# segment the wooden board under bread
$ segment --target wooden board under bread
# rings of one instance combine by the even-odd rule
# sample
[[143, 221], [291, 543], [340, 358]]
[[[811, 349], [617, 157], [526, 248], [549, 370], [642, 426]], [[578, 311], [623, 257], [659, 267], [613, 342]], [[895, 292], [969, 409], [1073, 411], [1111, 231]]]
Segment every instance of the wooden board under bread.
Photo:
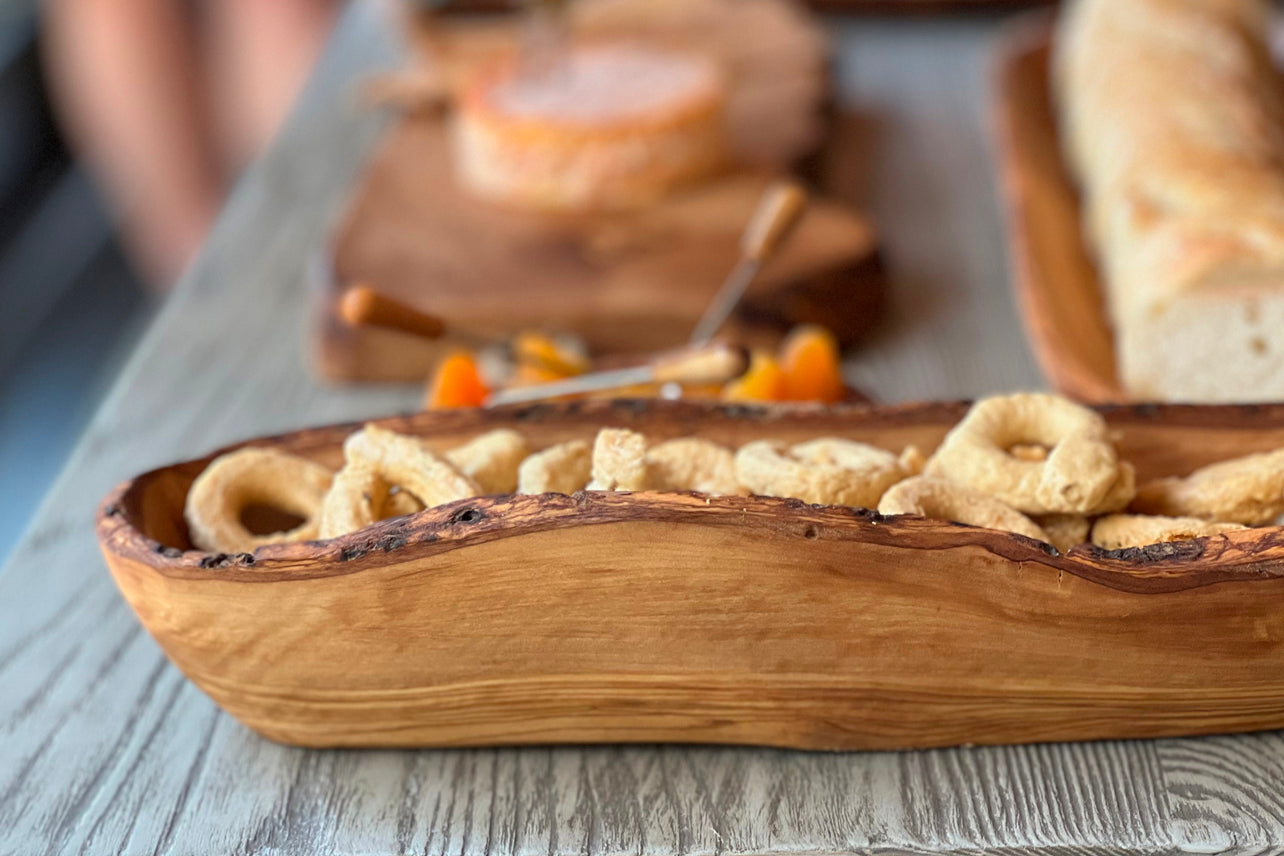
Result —
[[[478, 200], [455, 183], [446, 117], [408, 110], [388, 131], [358, 183], [314, 278], [313, 367], [329, 381], [421, 381], [441, 353], [459, 342], [427, 342], [394, 332], [350, 328], [335, 315], [338, 295], [357, 281], [478, 333], [500, 335], [531, 327], [571, 331], [583, 336], [593, 351], [606, 354], [648, 351], [682, 344], [737, 258], [739, 236], [771, 177], [767, 172], [740, 171], [693, 189], [646, 210], [627, 214], [554, 216], [509, 210]], [[771, 340], [793, 323], [822, 322], [849, 344], [868, 328], [881, 301], [882, 281], [874, 227], [841, 196], [844, 178], [838, 166], [847, 153], [832, 151], [850, 142], [842, 116], [836, 116], [821, 153], [812, 158], [818, 194], [797, 229], [750, 290], [736, 321], [749, 340]], [[492, 49], [494, 28], [448, 20], [437, 22], [463, 51], [478, 53]]]
[[1041, 15], [1014, 25], [1000, 41], [996, 75], [997, 154], [1014, 287], [1029, 341], [1050, 383], [1062, 393], [1087, 402], [1125, 401], [1128, 397], [1117, 378], [1112, 330], [1106, 315], [1099, 275], [1082, 236], [1079, 197], [1061, 154], [1049, 84], [1051, 21]]

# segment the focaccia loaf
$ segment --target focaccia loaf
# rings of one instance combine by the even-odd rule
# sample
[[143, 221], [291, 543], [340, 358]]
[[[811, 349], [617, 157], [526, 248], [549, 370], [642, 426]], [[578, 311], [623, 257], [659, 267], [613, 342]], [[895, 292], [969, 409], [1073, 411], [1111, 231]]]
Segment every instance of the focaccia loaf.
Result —
[[1115, 334], [1119, 372], [1126, 389], [1136, 397], [1198, 401], [1284, 399], [1284, 92], [1269, 53], [1270, 6], [1261, 0], [1076, 0], [1065, 7], [1058, 24], [1054, 60], [1054, 81], [1065, 149], [1084, 199], [1084, 229], [1098, 259]]

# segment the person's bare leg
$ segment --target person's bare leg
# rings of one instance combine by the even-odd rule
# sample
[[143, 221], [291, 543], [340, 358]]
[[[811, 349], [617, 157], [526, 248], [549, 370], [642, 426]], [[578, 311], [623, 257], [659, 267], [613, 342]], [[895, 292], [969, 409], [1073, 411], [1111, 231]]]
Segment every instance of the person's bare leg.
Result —
[[322, 50], [336, 17], [337, 4], [331, 0], [212, 0], [202, 6], [209, 32], [211, 87], [223, 155], [233, 169], [244, 165], [271, 140], [292, 106]]
[[155, 287], [165, 289], [175, 280], [200, 244], [221, 203], [223, 186], [210, 145], [193, 37], [181, 3], [170, 0], [46, 0], [44, 53], [59, 113], [73, 141], [105, 189], [125, 231], [126, 240], [147, 280]]

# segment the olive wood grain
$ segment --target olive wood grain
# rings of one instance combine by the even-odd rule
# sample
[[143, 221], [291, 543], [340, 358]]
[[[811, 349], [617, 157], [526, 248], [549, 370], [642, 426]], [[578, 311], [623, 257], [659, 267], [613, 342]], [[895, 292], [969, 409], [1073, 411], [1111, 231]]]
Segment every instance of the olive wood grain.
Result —
[[[1022, 536], [937, 521], [762, 497], [603, 493], [486, 497], [460, 501], [324, 542], [272, 545], [245, 555], [190, 551], [182, 518], [183, 497], [209, 458], [151, 472], [119, 488], [101, 507], [98, 538], [124, 597], [175, 664], [231, 714], [269, 738], [306, 745], [419, 746], [652, 741], [746, 743], [805, 748], [891, 748], [1214, 733], [1284, 727], [1284, 530], [1269, 527], [1189, 542], [1114, 552], [1084, 546], [1065, 554]], [[380, 420], [444, 449], [491, 427], [515, 427], [538, 446], [593, 434], [602, 425], [626, 426], [658, 438], [698, 434], [730, 445], [767, 437], [789, 441], [834, 434], [897, 449], [910, 442], [930, 451], [965, 409], [961, 404], [791, 409], [626, 401], [551, 404]], [[1284, 407], [1163, 407], [1109, 409], [1105, 414], [1141, 476], [1185, 471], [1226, 455], [1284, 446]], [[350, 424], [253, 441], [336, 464]]]
[[1063, 162], [1049, 86], [1050, 16], [1040, 13], [1011, 25], [998, 41], [995, 86], [996, 147], [1008, 235], [1012, 277], [1028, 339], [1047, 378], [1057, 390], [1086, 402], [1128, 401], [1117, 377], [1112, 332], [1105, 312], [1098, 273], [1083, 240], [1078, 194]]

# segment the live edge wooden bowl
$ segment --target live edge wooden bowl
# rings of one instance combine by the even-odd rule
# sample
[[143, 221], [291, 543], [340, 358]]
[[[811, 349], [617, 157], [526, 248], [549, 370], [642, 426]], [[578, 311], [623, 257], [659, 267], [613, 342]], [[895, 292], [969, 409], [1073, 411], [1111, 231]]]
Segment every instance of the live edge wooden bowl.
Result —
[[1130, 400], [1117, 375], [1112, 331], [1103, 303], [1101, 281], [1082, 234], [1079, 196], [1062, 156], [1049, 82], [1052, 16], [1041, 11], [1018, 19], [998, 39], [994, 77], [995, 147], [1013, 280], [1028, 338], [1046, 376], [1060, 392], [1085, 402], [1119, 402]]
[[[329, 541], [268, 546], [251, 555], [216, 555], [190, 550], [182, 512], [186, 489], [212, 457], [151, 471], [117, 488], [101, 505], [97, 533], [114, 578], [139, 618], [176, 665], [230, 714], [269, 739], [311, 746], [425, 746], [660, 741], [754, 744], [815, 749], [858, 749], [1183, 735], [1284, 727], [1284, 540], [1278, 527], [1114, 553], [1081, 546], [1066, 554], [1022, 536], [937, 521], [762, 497], [592, 493], [471, 498]], [[628, 426], [658, 438], [697, 434], [733, 445], [766, 437], [792, 440], [837, 434], [898, 450], [910, 442], [930, 451], [966, 408], [956, 403], [799, 410], [656, 402], [601, 402], [417, 415], [380, 421], [445, 448], [493, 427], [513, 426], [539, 445], [592, 434], [601, 426]], [[1284, 446], [1284, 406], [1163, 406], [1104, 409], [1139, 477], [1179, 472], [1228, 456]], [[350, 424], [253, 441], [336, 464]]]

